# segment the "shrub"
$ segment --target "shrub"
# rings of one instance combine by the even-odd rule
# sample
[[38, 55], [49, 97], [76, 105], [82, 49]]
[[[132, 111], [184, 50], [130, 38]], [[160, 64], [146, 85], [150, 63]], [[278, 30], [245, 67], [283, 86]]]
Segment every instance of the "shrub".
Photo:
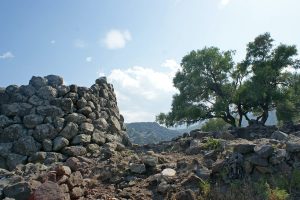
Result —
[[210, 150], [220, 150], [222, 147], [221, 142], [220, 144], [220, 140], [209, 137], [207, 141], [204, 146], [205, 149]]

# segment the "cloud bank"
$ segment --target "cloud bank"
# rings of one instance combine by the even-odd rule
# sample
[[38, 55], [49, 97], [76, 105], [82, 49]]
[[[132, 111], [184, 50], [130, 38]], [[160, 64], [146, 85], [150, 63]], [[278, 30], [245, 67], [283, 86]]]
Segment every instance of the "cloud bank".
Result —
[[171, 105], [172, 97], [177, 90], [173, 86], [172, 80], [180, 66], [175, 60], [170, 59], [161, 64], [160, 70], [155, 70], [151, 68], [139, 66], [135, 66], [125, 69], [115, 69], [108, 75], [108, 79], [114, 86], [117, 97], [120, 110], [124, 116], [126, 122], [155, 121], [155, 116], [161, 112], [165, 112], [169, 111]]

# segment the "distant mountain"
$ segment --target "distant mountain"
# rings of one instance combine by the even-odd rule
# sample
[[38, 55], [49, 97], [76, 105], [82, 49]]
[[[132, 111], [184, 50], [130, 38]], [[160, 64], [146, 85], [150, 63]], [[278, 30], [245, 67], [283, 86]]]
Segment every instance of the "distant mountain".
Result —
[[158, 143], [161, 141], [168, 141], [177, 136], [181, 135], [181, 132], [175, 130], [171, 130], [162, 126], [155, 122], [137, 122], [133, 123], [128, 123], [126, 124], [127, 130], [127, 134], [128, 134], [131, 141], [132, 142], [138, 144], [145, 144]]

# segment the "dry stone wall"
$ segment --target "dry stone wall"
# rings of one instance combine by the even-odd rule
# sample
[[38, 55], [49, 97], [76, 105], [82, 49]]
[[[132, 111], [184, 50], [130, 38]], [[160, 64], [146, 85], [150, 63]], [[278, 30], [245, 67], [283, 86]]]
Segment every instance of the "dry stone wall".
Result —
[[97, 152], [106, 143], [116, 143], [119, 145], [129, 145], [128, 137], [125, 131], [124, 118], [120, 115], [114, 90], [113, 85], [108, 83], [105, 77], [98, 78], [90, 88], [73, 85], [67, 86], [63, 84], [63, 78], [55, 75], [49, 75], [45, 77], [32, 77], [28, 85], [16, 86], [18, 85], [11, 85], [5, 88], [0, 88], [0, 168], [12, 170], [19, 164], [24, 164], [28, 162], [40, 162], [46, 164], [62, 161], [71, 156], [91, 155]]

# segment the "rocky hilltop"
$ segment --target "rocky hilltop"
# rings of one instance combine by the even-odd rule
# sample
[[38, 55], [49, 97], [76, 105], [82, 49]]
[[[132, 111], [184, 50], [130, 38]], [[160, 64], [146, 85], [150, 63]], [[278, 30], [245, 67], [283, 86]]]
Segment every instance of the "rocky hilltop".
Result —
[[96, 80], [94, 85], [89, 88], [72, 85], [69, 86], [63, 85], [63, 80], [60, 76], [50, 75], [45, 77], [32, 77], [28, 85], [16, 86], [18, 85], [11, 85], [0, 90], [0, 101], [1, 105], [0, 116], [0, 167], [5, 169], [12, 170], [19, 164], [25, 164], [28, 162], [49, 164], [55, 162], [65, 161], [68, 157], [75, 156], [81, 156], [97, 154], [101, 146], [110, 142], [116, 141], [123, 145], [128, 145], [128, 140], [124, 125], [124, 120], [122, 116], [119, 112], [113, 86], [107, 82], [105, 76]]
[[250, 127], [233, 129], [222, 132], [206, 132], [195, 130], [173, 139], [155, 144], [140, 145], [130, 144], [124, 127], [123, 118], [119, 113], [112, 85], [108, 84], [105, 78], [97, 79], [95, 84], [89, 88], [79, 87], [73, 85], [64, 87], [62, 78], [53, 75], [45, 77], [33, 77], [28, 86], [9, 86], [0, 92], [1, 111], [0, 122], [0, 199], [11, 200], [64, 200], [77, 199], [84, 200], [88, 199], [111, 200], [160, 200], [164, 199], [177, 200], [230, 200], [234, 199], [245, 200], [296, 200], [300, 199], [300, 124], [290, 124], [284, 127], [254, 125]]

